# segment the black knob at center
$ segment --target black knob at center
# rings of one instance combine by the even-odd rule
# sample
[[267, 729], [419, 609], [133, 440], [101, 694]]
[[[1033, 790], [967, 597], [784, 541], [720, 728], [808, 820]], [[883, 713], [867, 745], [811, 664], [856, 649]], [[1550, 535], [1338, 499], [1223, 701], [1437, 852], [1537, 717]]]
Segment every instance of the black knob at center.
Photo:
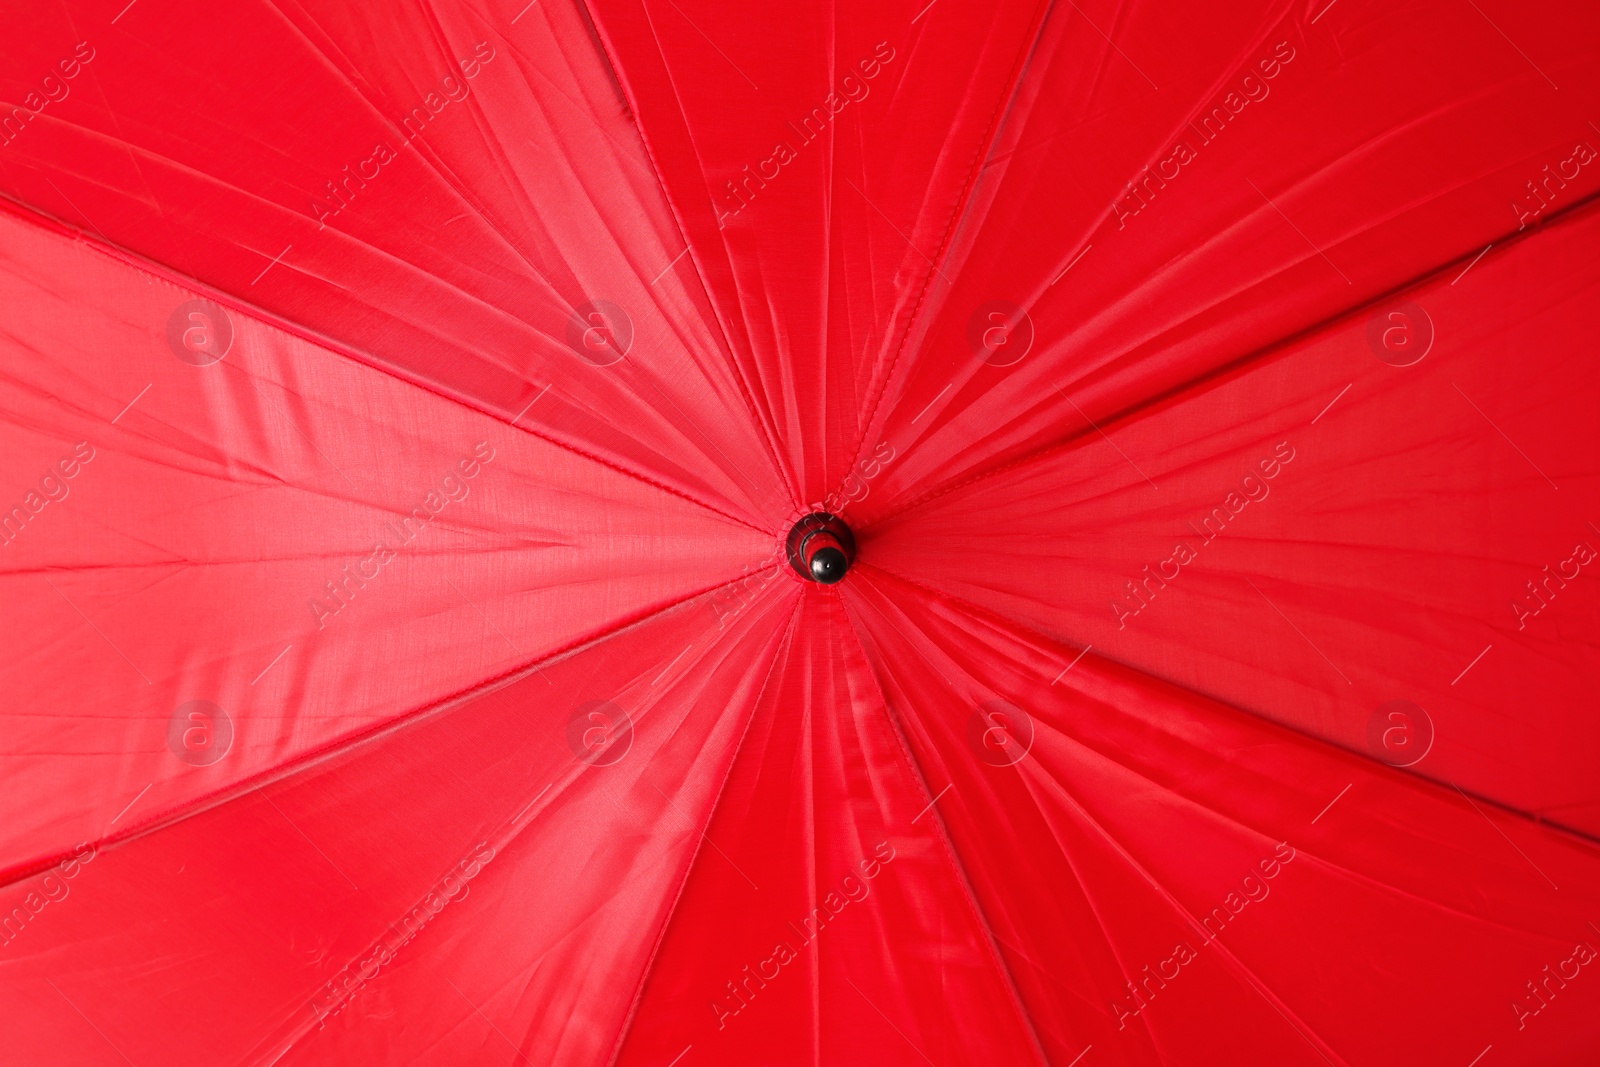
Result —
[[834, 584], [843, 579], [854, 559], [856, 547], [853, 534], [842, 520], [826, 512], [814, 512], [800, 519], [791, 529], [785, 541], [789, 563], [802, 578], [826, 585]]

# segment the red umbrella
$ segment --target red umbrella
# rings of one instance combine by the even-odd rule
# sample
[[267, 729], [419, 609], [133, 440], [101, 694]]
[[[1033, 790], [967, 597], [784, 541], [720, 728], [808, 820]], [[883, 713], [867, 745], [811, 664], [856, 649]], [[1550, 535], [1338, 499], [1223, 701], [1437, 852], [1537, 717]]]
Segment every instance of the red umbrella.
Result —
[[0, 728], [0, 1062], [22, 1064], [1053, 1064], [1578, 1064], [1600, 1054], [1600, 796], [1596, 796], [1600, 365], [1591, 358], [1599, 290], [1600, 11], [1581, 3], [1299, 1], [1182, 5], [917, 0], [852, 9], [689, 0], [204, 4], [77, 1], [13, 10], [0, 58], [0, 307], [4, 721]]

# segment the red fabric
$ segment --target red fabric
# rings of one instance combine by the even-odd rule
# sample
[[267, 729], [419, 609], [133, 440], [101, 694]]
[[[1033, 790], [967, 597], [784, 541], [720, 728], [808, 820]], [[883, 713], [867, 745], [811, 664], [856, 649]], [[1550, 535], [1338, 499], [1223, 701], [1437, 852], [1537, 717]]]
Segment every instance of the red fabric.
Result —
[[[1600, 608], [1600, 372], [1590, 357], [1600, 304], [1600, 12], [1579, 3], [1050, 4], [920, 0], [859, 10], [685, 0], [196, 5], [119, 0], [13, 11], [0, 53], [0, 456], [0, 649], [0, 1064], [403, 1064], [1571, 1064], [1600, 1055], [1600, 729], [1594, 714]], [[838, 586], [804, 583], [783, 558], [784, 535], [810, 510], [839, 513], [855, 532], [857, 560]]]

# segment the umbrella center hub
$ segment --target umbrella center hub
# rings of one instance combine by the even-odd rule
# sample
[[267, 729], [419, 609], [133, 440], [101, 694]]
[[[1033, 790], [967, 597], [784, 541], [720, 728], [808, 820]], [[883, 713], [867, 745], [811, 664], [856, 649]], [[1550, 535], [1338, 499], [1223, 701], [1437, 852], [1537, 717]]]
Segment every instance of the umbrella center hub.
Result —
[[806, 580], [830, 586], [842, 580], [855, 559], [856, 545], [853, 533], [840, 518], [825, 512], [813, 512], [800, 519], [790, 530], [786, 539], [786, 551], [791, 567]]

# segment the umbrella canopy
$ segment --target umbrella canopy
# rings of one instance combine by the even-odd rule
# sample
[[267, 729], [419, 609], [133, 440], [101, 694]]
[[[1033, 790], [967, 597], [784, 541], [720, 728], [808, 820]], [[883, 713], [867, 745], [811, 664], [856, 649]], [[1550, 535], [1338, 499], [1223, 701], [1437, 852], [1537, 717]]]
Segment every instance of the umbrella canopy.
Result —
[[72, 2], [14, 10], [0, 56], [0, 509], [0, 678], [0, 1062], [23, 1064], [938, 1064], [1571, 1064], [1600, 1054], [1600, 722], [1594, 715], [1600, 627], [1600, 369], [1591, 352], [1600, 305], [1600, 10], [1578, 2], [1299, 0], [1187, 5], [916, 0], [859, 9], [678, 0]]

